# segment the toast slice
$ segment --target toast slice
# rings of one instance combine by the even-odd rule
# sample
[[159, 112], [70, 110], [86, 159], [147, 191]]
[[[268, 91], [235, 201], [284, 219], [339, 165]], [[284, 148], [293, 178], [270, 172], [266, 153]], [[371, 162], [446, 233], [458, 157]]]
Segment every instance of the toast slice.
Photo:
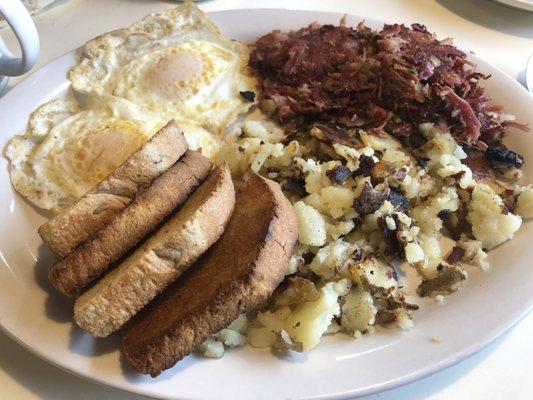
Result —
[[282, 193], [278, 184], [253, 174], [245, 186], [237, 193], [236, 208], [231, 221], [221, 239], [189, 270], [126, 326], [123, 338], [123, 345], [126, 358], [137, 371], [155, 377], [193, 351], [206, 339], [229, 325], [239, 314], [254, 310], [265, 302], [283, 279], [298, 236], [296, 219], [291, 205]]
[[160, 176], [127, 207], [118, 214], [109, 224], [105, 226], [90, 239], [79, 246], [70, 254], [52, 267], [49, 273], [50, 280], [54, 286], [65, 295], [70, 296], [78, 293], [97, 277], [107, 270], [110, 264], [116, 261], [139, 242], [143, 238], [154, 229], [181, 204], [188, 198], [192, 191], [196, 189], [207, 176], [211, 168], [211, 162], [199, 153], [194, 151], [188, 150], [182, 158], [168, 170]]
[[78, 325], [96, 337], [104, 337], [118, 329], [178, 277], [221, 236], [232, 215], [235, 203], [235, 192], [228, 165], [221, 165], [215, 167], [203, 184], [199, 187], [179, 211], [127, 259], [90, 289], [78, 298], [74, 307], [74, 319]]
[[184, 154], [188, 147], [185, 137], [175, 122], [171, 120], [166, 126], [161, 129], [146, 143], [98, 185], [62, 212], [41, 226], [38, 231], [44, 243], [55, 253], [60, 257], [64, 257], [80, 244], [88, 239], [109, 222], [134, 199], [136, 195], [148, 186], [151, 182], [174, 164]]

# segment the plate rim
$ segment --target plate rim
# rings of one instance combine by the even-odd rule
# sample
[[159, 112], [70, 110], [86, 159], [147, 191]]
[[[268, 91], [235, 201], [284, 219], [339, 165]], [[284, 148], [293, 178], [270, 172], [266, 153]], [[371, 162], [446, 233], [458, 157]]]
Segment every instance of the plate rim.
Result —
[[503, 5], [516, 9], [524, 10], [526, 11], [533, 12], [533, 3], [529, 1], [525, 0], [493, 0]]
[[[416, 369], [395, 379], [358, 389], [354, 389], [341, 392], [308, 397], [315, 399], [344, 399], [359, 396], [369, 395], [399, 387], [428, 376], [454, 365], [479, 352], [513, 327], [533, 310], [533, 296], [526, 306], [513, 314], [508, 323], [497, 325], [483, 335], [481, 339], [448, 356], [428, 365]], [[135, 390], [121, 382], [113, 383], [83, 373], [50, 358], [36, 347], [24, 341], [14, 332], [7, 328], [4, 324], [0, 322], [0, 330], [5, 333], [8, 337], [23, 348], [49, 364], [63, 371], [89, 382], [133, 394], [141, 395], [159, 399], [174, 399], [177, 397], [161, 394], [157, 395], [138, 386], [139, 390]], [[391, 22], [354, 14], [338, 12], [306, 9], [306, 10], [286, 8], [259, 7], [261, 8], [244, 8], [220, 10], [206, 13], [209, 17], [224, 14], [231, 14], [237, 12], [278, 12], [291, 11], [306, 12], [332, 16], [341, 17], [346, 14], [352, 18], [384, 24]], [[76, 48], [53, 59], [28, 75], [14, 86], [0, 98], [0, 104], [9, 102], [10, 98], [30, 84], [30, 78], [35, 78], [40, 74], [44, 74], [51, 65], [76, 56], [81, 48]], [[465, 50], [471, 60], [477, 64], [481, 61], [499, 73], [501, 78], [505, 79], [507, 83], [511, 84], [533, 101], [533, 95], [517, 81], [499, 67], [485, 61], [480, 57]], [[495, 0], [503, 3], [508, 0]], [[180, 397], [194, 399], [198, 397]], [[66, 75], [64, 80], [68, 82]]]
[[[495, 328], [486, 334], [483, 339], [466, 348], [462, 352], [455, 353], [429, 367], [421, 367], [415, 371], [390, 381], [361, 389], [355, 389], [339, 393], [309, 397], [309, 399], [340, 400], [353, 398], [353, 396], [360, 397], [380, 393], [400, 387], [432, 375], [457, 364], [476, 354], [488, 346], [515, 326], [526, 316], [533, 310], [533, 300], [528, 308], [518, 313], [512, 318], [512, 322], [501, 329]], [[155, 395], [151, 392], [140, 390], [134, 390], [129, 387], [118, 384], [112, 384], [91, 376], [84, 374], [59, 363], [54, 360], [50, 359], [35, 347], [33, 347], [22, 340], [2, 324], [0, 324], [0, 330], [4, 333], [12, 340], [23, 348], [43, 361], [69, 374], [100, 386], [110, 388], [132, 394], [137, 395], [145, 396], [156, 399], [166, 400], [187, 399], [196, 400], [196, 397], [180, 397], [161, 395]]]

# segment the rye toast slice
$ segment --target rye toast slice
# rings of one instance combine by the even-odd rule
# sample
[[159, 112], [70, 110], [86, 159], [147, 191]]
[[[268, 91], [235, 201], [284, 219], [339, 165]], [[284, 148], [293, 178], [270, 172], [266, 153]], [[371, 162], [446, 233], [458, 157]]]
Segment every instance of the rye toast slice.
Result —
[[62, 212], [41, 226], [38, 231], [44, 243], [55, 253], [60, 257], [64, 257], [108, 223], [156, 178], [173, 165], [184, 154], [188, 147], [185, 137], [175, 122], [171, 120], [166, 126], [161, 129], [147, 142], [121, 165], [114, 170], [107, 178]]
[[199, 153], [194, 151], [188, 150], [180, 160], [160, 176], [127, 207], [120, 212], [109, 224], [105, 226], [90, 239], [78, 246], [73, 252], [53, 266], [49, 273], [49, 277], [54, 287], [67, 296], [71, 296], [78, 293], [108, 269], [109, 265], [117, 260], [136, 245], [148, 234], [154, 229], [181, 204], [185, 202], [189, 196], [206, 178], [211, 168], [211, 162]]
[[123, 345], [127, 361], [139, 372], [155, 377], [193, 351], [207, 338], [226, 327], [241, 313], [252, 311], [265, 302], [283, 279], [298, 236], [296, 219], [291, 205], [282, 193], [279, 184], [252, 174], [245, 187], [238, 191], [235, 211], [228, 227], [222, 237], [200, 260], [144, 310], [126, 327], [123, 338]]
[[228, 165], [220, 165], [214, 167], [209, 176], [193, 194], [179, 211], [173, 216], [151, 237], [145, 242], [129, 257], [77, 299], [74, 308], [74, 319], [78, 325], [94, 336], [103, 338], [118, 329], [177, 278], [221, 236], [232, 215], [235, 203], [235, 192]]

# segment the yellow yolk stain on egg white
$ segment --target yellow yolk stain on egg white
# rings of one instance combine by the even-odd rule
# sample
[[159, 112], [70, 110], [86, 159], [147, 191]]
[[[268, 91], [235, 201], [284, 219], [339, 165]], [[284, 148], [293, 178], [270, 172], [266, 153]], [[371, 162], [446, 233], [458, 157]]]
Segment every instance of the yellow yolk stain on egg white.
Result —
[[98, 116], [90, 113], [80, 113], [75, 115], [64, 124], [60, 124], [52, 129], [46, 139], [31, 154], [28, 161], [31, 166], [35, 189], [45, 195], [49, 193], [57, 193], [57, 204], [67, 203], [80, 197], [100, 182], [148, 140], [148, 135], [143, 132], [136, 121], [119, 119], [111, 117], [98, 118]]
[[203, 61], [189, 54], [178, 54], [173, 56], [161, 58], [149, 71], [145, 79], [153, 89], [158, 89], [161, 94], [168, 93], [166, 87], [174, 86], [178, 88], [184, 88], [188, 82], [193, 80], [202, 75], [203, 69]]
[[94, 186], [104, 179], [108, 174], [120, 165], [148, 139], [137, 127], [134, 123], [127, 121], [117, 121], [113, 123], [105, 125], [96, 130], [89, 133], [78, 140], [73, 139], [67, 146], [72, 148], [74, 157], [63, 160], [64, 164], [69, 163], [73, 174], [81, 178], [88, 184]]
[[201, 42], [197, 43], [192, 42], [174, 46], [153, 53], [149, 53], [137, 58], [126, 67], [123, 75], [118, 80], [113, 93], [117, 96], [124, 97], [134, 103], [153, 111], [161, 113], [170, 113], [172, 117], [181, 116], [199, 121], [203, 120], [199, 114], [203, 107], [219, 100], [220, 93], [217, 88], [231, 58], [227, 51], [213, 44]]

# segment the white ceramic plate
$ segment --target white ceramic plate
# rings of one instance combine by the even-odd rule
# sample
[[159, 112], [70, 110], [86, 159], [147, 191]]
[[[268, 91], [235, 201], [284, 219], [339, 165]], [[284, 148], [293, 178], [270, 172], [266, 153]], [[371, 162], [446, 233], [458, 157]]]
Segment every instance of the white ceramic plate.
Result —
[[[47, 280], [47, 270], [52, 261], [50, 254], [41, 243], [36, 231], [47, 216], [38, 212], [13, 191], [9, 181], [6, 159], [0, 161], [0, 300], [0, 324], [7, 333], [28, 349], [57, 366], [86, 378], [129, 391], [161, 398], [226, 398], [231, 399], [264, 398], [342, 398], [385, 390], [424, 376], [457, 362], [485, 346], [530, 311], [533, 300], [533, 269], [530, 264], [533, 253], [529, 238], [533, 235], [533, 224], [525, 224], [515, 239], [491, 252], [492, 271], [484, 273], [473, 270], [464, 290], [450, 296], [442, 303], [426, 300], [417, 301], [422, 307], [415, 315], [416, 328], [409, 332], [387, 330], [357, 341], [342, 335], [325, 338], [318, 348], [307, 354], [274, 355], [268, 351], [248, 347], [227, 352], [223, 360], [211, 360], [189, 357], [156, 379], [140, 376], [128, 368], [120, 354], [118, 336], [96, 341], [71, 324], [71, 303], [53, 292]], [[2, 148], [12, 135], [23, 131], [29, 115], [37, 106], [50, 99], [69, 95], [69, 82], [65, 79], [67, 71], [76, 62], [77, 56], [72, 52], [47, 65], [14, 88], [0, 100], [0, 120]], [[338, 23], [341, 14], [268, 9], [228, 11], [210, 14], [225, 35], [247, 42], [276, 28], [284, 29], [299, 28], [313, 21], [324, 23]], [[494, 75], [486, 84], [488, 92], [522, 121], [533, 125], [533, 98], [513, 78], [475, 58], [480, 70]], [[509, 141], [512, 148], [516, 148], [529, 160], [533, 160], [533, 136], [516, 132]], [[366, 19], [366, 24], [379, 29], [383, 23]], [[526, 163], [526, 176], [533, 176], [533, 164]], [[363, 18], [351, 16], [347, 21], [354, 25]], [[442, 339], [440, 345], [431, 341], [435, 337]]]
[[533, 11], [533, 0], [494, 0], [496, 1], [507, 5], [512, 7], [530, 11]]

